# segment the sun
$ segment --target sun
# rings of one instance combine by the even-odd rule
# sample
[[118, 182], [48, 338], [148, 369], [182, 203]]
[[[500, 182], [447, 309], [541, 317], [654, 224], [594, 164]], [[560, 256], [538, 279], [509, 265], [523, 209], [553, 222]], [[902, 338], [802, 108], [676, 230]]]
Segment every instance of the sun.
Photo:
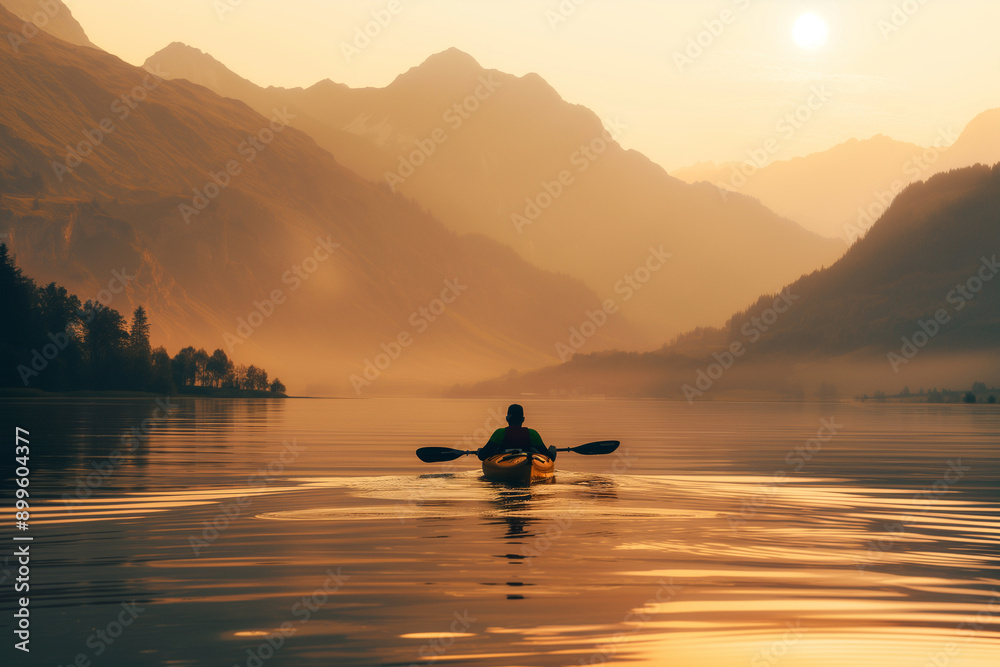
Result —
[[820, 16], [814, 13], [810, 12], [802, 15], [796, 20], [793, 29], [793, 36], [794, 40], [801, 48], [809, 50], [815, 50], [821, 47], [826, 43], [828, 36], [828, 27], [826, 21]]

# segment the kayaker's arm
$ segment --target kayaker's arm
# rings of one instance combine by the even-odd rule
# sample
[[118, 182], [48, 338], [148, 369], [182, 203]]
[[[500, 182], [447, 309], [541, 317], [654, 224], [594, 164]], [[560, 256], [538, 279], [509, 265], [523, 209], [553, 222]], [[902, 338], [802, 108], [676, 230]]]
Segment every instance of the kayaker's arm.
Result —
[[487, 444], [484, 447], [477, 450], [477, 455], [480, 460], [484, 460], [490, 456], [502, 453], [502, 446], [504, 439], [505, 429], [501, 428], [495, 430]]
[[555, 446], [549, 447], [545, 446], [539, 433], [533, 429], [528, 429], [530, 442], [534, 451], [539, 454], [546, 455], [555, 460], [557, 452]]

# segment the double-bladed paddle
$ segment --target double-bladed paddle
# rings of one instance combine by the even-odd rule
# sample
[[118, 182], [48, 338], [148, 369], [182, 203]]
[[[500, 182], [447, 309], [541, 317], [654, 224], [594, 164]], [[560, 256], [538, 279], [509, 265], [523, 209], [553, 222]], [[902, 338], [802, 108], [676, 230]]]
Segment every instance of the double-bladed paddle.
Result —
[[[424, 447], [417, 450], [416, 454], [421, 461], [429, 463], [452, 461], [466, 455], [477, 454], [477, 450], [463, 450], [441, 447]], [[612, 440], [605, 440], [588, 443], [574, 447], [557, 449], [556, 452], [571, 452], [587, 456], [608, 454], [613, 452], [620, 446], [620, 441]]]

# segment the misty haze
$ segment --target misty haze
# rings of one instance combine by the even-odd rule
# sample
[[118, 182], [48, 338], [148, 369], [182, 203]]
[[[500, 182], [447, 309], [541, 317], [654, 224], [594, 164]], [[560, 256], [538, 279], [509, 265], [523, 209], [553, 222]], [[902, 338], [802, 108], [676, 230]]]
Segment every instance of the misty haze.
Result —
[[1000, 450], [1000, 100], [997, 89], [999, 7], [989, 1], [739, 0], [699, 3], [586, 0], [375, 0], [349, 3], [261, 0], [0, 0], [0, 418], [8, 435], [3, 469], [8, 549], [0, 558], [8, 665], [622, 665], [984, 667], [1000, 656]]

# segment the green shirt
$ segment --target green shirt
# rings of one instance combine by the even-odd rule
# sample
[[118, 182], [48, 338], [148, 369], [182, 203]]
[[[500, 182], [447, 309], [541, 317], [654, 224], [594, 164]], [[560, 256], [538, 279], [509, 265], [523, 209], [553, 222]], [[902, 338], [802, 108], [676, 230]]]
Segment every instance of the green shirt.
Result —
[[536, 430], [523, 427], [515, 427], [499, 428], [493, 433], [488, 442], [478, 453], [478, 458], [482, 460], [509, 450], [532, 452], [548, 456], [549, 452]]

